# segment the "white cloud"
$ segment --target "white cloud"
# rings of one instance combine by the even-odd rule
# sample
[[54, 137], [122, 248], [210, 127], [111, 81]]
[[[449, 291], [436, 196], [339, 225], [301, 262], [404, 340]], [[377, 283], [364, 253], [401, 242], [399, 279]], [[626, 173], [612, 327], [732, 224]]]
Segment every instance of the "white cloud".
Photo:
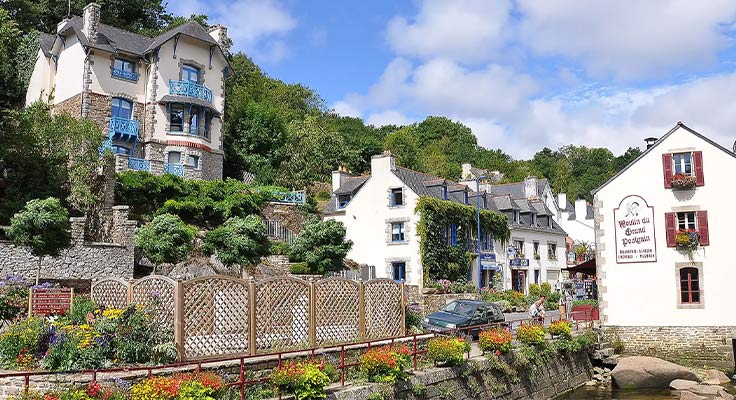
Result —
[[379, 126], [394, 124], [395, 125], [407, 125], [416, 121], [408, 117], [401, 112], [397, 110], [389, 109], [369, 115], [366, 119], [366, 123], [370, 125]]
[[418, 15], [410, 21], [402, 17], [395, 17], [388, 23], [387, 38], [392, 48], [397, 54], [425, 58], [443, 57], [462, 62], [474, 62], [486, 60], [492, 55], [494, 50], [501, 47], [508, 36], [506, 31], [511, 5], [510, 0], [460, 0], [456, 1], [436, 0], [425, 0], [421, 2]]
[[592, 76], [611, 76], [625, 80], [656, 76], [663, 72], [670, 72], [674, 69], [693, 70], [707, 66], [715, 60], [716, 52], [729, 45], [726, 31], [734, 29], [731, 25], [736, 15], [736, 2], [729, 0], [718, 0], [695, 2], [688, 0], [654, 0], [622, 2], [618, 0], [564, 0], [556, 1], [518, 0], [518, 6], [521, 13], [521, 39], [535, 53], [541, 55], [564, 55], [583, 62]]

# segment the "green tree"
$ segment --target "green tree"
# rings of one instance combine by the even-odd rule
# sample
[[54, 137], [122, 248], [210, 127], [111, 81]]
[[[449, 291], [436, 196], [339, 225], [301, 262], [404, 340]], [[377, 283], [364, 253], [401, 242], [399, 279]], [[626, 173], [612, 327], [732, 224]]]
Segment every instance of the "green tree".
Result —
[[268, 254], [269, 248], [269, 242], [265, 235], [266, 231], [261, 219], [256, 215], [249, 215], [244, 218], [237, 217], [231, 218], [222, 225], [206, 234], [202, 248], [203, 252], [208, 255], [216, 254], [217, 258], [229, 269], [236, 265], [240, 267], [238, 276], [243, 277], [243, 271], [244, 267], [257, 264], [263, 256]]
[[616, 172], [620, 171], [626, 167], [637, 158], [641, 155], [642, 151], [637, 147], [629, 147], [624, 154], [620, 155], [621, 156], [616, 157]]
[[50, 197], [42, 200], [38, 199], [29, 201], [22, 210], [13, 217], [10, 222], [10, 227], [7, 232], [8, 237], [18, 246], [27, 248], [38, 260], [38, 267], [36, 277], [36, 284], [40, 277], [42, 259], [46, 256], [58, 256], [62, 250], [70, 245], [71, 238], [68, 213], [57, 198]]
[[135, 245], [147, 259], [155, 264], [157, 270], [161, 264], [176, 264], [187, 259], [194, 248], [194, 240], [196, 232], [195, 228], [186, 224], [177, 216], [169, 214], [164, 214], [154, 217], [153, 221], [138, 229], [135, 235]]
[[370, 161], [372, 156], [380, 153], [383, 149], [383, 143], [386, 135], [384, 130], [379, 130], [372, 126], [366, 126], [361, 118], [341, 116], [334, 113], [327, 113], [323, 119], [326, 126], [329, 131], [339, 133], [342, 137], [348, 147], [358, 155], [347, 164], [350, 170], [356, 173], [362, 173], [370, 170]]
[[18, 106], [22, 103], [25, 88], [20, 75], [23, 71], [18, 68], [22, 62], [18, 57], [17, 51], [21, 42], [21, 32], [16, 22], [11, 18], [6, 10], [0, 8], [0, 113], [2, 113], [2, 109]]
[[304, 228], [297, 239], [291, 244], [289, 254], [291, 259], [304, 262], [310, 274], [323, 274], [344, 270], [344, 258], [352, 247], [352, 241], [345, 239], [346, 230], [341, 222], [330, 220], [323, 221], [314, 220], [305, 224]]
[[390, 151], [396, 158], [397, 164], [407, 168], [416, 170], [420, 168], [419, 163], [419, 140], [414, 126], [407, 126], [387, 135], [384, 141], [384, 149]]

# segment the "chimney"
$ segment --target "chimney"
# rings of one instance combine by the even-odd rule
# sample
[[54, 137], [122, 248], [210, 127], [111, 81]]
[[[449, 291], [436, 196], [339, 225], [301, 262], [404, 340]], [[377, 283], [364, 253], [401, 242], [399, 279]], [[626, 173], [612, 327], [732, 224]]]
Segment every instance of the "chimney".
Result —
[[390, 151], [386, 151], [381, 154], [372, 156], [371, 161], [371, 175], [380, 175], [385, 174], [396, 169], [395, 162], [395, 158]]
[[558, 194], [558, 206], [560, 210], [564, 210], [566, 207], [567, 202], [567, 198], [566, 193], [562, 193], [562, 192]]
[[332, 172], [332, 191], [334, 192], [342, 186], [346, 179], [352, 175], [345, 166], [339, 166], [337, 170]]
[[59, 33], [65, 25], [69, 22], [69, 18], [64, 17], [66, 18], [62, 19], [58, 24], [57, 22], [57, 27], [56, 32]]
[[537, 199], [538, 197], [537, 186], [537, 178], [534, 176], [530, 176], [525, 179], [525, 195], [527, 199]]
[[219, 24], [214, 24], [209, 29], [209, 33], [212, 38], [219, 44], [223, 52], [227, 52], [229, 47], [228, 39], [227, 34], [227, 28]]
[[462, 166], [462, 171], [461, 178], [464, 180], [468, 180], [472, 179], [471, 174], [471, 167], [472, 167], [470, 163], [463, 163]]
[[86, 36], [90, 43], [97, 44], [98, 40], [97, 41], [98, 28], [100, 20], [100, 12], [101, 6], [96, 3], [91, 3], [84, 7], [83, 12], [83, 22], [82, 33]]
[[649, 137], [644, 139], [647, 146], [646, 148], [648, 149], [652, 147], [656, 143], [658, 139], [653, 137]]
[[576, 200], [574, 205], [575, 211], [575, 216], [576, 220], [581, 220], [579, 221], [585, 220], [587, 213], [587, 204], [586, 200], [582, 199], [577, 199], [579, 200]]

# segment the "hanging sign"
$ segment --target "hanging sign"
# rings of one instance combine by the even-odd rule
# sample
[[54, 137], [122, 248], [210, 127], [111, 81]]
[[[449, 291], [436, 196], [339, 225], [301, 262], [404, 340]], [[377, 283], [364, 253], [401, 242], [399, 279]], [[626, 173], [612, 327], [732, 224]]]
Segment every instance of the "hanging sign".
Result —
[[656, 262], [656, 247], [654, 217], [654, 210], [641, 196], [635, 195], [626, 196], [620, 203], [619, 207], [614, 209], [614, 216], [616, 247], [616, 263], [631, 263]]
[[29, 316], [66, 315], [71, 309], [73, 296], [73, 288], [32, 288], [29, 301]]

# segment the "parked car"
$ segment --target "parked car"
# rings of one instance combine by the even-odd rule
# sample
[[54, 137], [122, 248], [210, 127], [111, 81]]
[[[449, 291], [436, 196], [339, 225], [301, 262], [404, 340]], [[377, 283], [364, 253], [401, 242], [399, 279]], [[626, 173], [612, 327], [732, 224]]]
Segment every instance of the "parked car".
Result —
[[[422, 326], [426, 329], [432, 331], [443, 331], [463, 328], [465, 327], [495, 323], [501, 323], [505, 321], [503, 310], [498, 304], [480, 301], [470, 300], [454, 300], [444, 306], [438, 311], [427, 316], [423, 321]], [[473, 328], [470, 333], [474, 337], [476, 337], [481, 328]], [[469, 332], [459, 331], [464, 334]]]

